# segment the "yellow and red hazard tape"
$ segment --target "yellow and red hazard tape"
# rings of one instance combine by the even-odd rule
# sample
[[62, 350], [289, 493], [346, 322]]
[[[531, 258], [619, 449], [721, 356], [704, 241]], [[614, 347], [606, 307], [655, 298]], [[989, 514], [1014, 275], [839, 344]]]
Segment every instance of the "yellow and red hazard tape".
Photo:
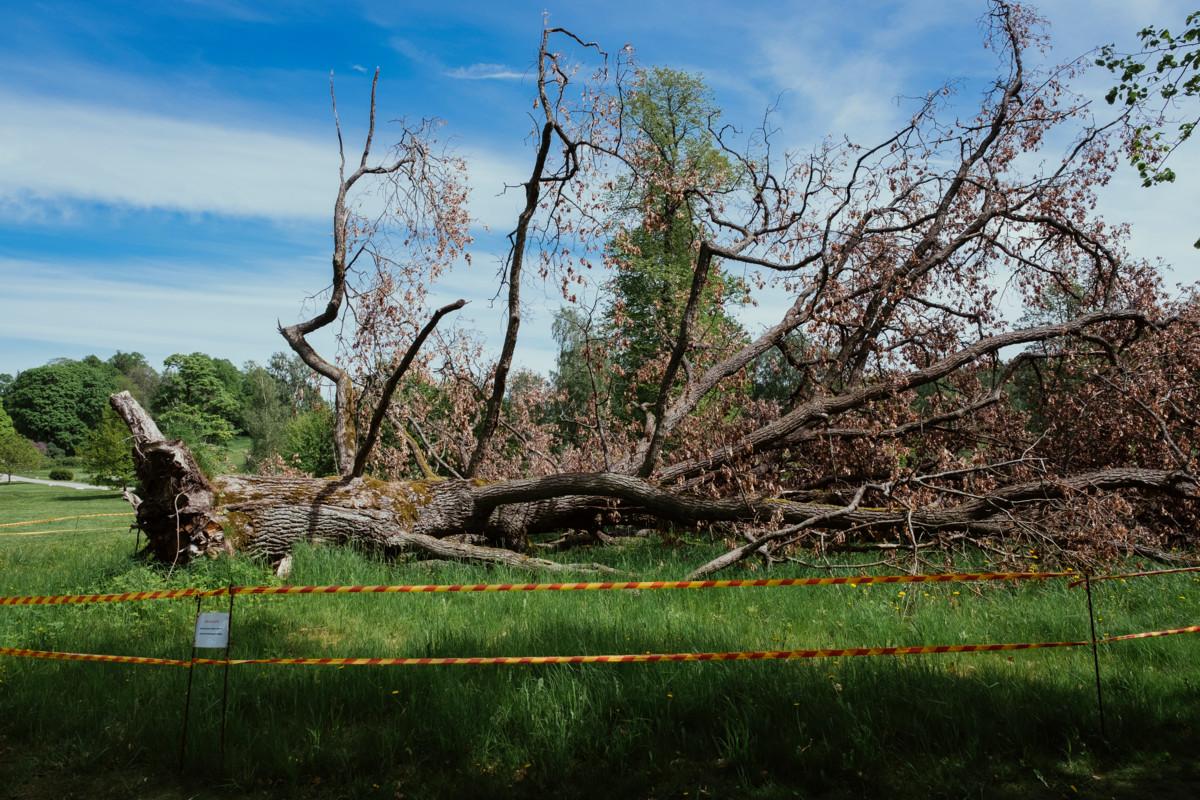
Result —
[[60, 534], [70, 534], [72, 535], [84, 533], [106, 532], [113, 533], [124, 533], [128, 529], [121, 527], [114, 527], [110, 526], [75, 528], [62, 528], [28, 531], [0, 531], [0, 537], [40, 536], [45, 535]]
[[130, 517], [134, 513], [131, 511], [124, 511], [122, 512], [110, 512], [58, 517], [19, 521], [15, 522], [0, 523], [0, 528], [5, 528], [74, 520], [107, 517]]
[[1100, 581], [1154, 576], [1185, 573], [1200, 572], [1200, 566], [1190, 566], [1186, 567], [1106, 575], [1097, 576], [1079, 577], [1068, 585], [1071, 589], [1088, 582], [1094, 583]]
[[26, 657], [31, 658], [54, 660], [102, 662], [145, 665], [189, 666], [190, 662], [185, 660], [145, 657], [98, 654], [89, 654], [0, 647], [0, 656]]
[[1147, 632], [1120, 635], [1106, 638], [1097, 643], [1101, 643], [1161, 637], [1171, 635], [1200, 632], [1200, 625], [1196, 625], [1178, 628]]
[[[921, 646], [722, 652], [656, 653], [609, 655], [457, 657], [360, 658], [268, 658], [227, 660], [230, 665], [254, 664], [277, 665], [352, 666], [448, 666], [471, 665], [523, 665], [732, 661], [815, 659], [843, 657], [895, 656], [922, 654], [986, 652], [1073, 647], [1090, 644], [1082, 642], [1017, 643], [969, 645]], [[225, 665], [225, 659], [197, 659], [196, 664]]]
[[[1077, 571], [1060, 572], [992, 572], [903, 575], [860, 575], [856, 576], [680, 581], [635, 581], [475, 584], [248, 586], [225, 587], [214, 589], [191, 588], [103, 594], [0, 596], [0, 606], [55, 605], [87, 604], [237, 595], [350, 594], [390, 594], [529, 592], [735, 588], [809, 586], [976, 582], [992, 582], [1070, 578], [1072, 588], [1083, 583]], [[1183, 568], [1090, 577], [1092, 581], [1152, 576], [1196, 571], [1200, 568]]]
[[269, 586], [241, 586], [205, 590], [188, 588], [184, 589], [104, 594], [30, 596], [0, 596], [0, 605], [60, 605], [121, 602], [192, 597], [210, 597], [234, 595], [351, 594], [401, 593], [405, 594], [507, 592], [692, 589], [848, 585], [1036, 580], [1077, 576], [1072, 572], [1013, 572], [1009, 573], [953, 573], [918, 575], [901, 575], [684, 581], [574, 582], [566, 583], [462, 584]]
[[577, 582], [551, 583], [479, 584], [374, 585], [356, 586], [351, 585], [256, 587], [234, 587], [233, 592], [240, 595], [376, 593], [449, 593], [638, 590], [731, 588], [844, 585], [997, 581], [1071, 577], [1075, 573], [947, 573], [943, 574], [758, 579], [681, 581]]
[[[70, 653], [12, 648], [0, 648], [0, 655], [46, 659], [189, 667], [195, 665], [382, 666], [536, 665], [614, 663], [700, 662], [783, 660], [991, 652], [1078, 647], [1090, 645], [1090, 640], [1052, 642], [903, 646], [860, 648], [834, 648], [791, 650], [602, 655], [546, 656], [355, 658], [271, 658], [225, 659], [199, 658], [192, 660]], [[1099, 640], [1098, 644], [1200, 632], [1200, 624], [1180, 628], [1120, 635]]]
[[216, 590], [203, 590], [192, 588], [180, 589], [101, 594], [34, 596], [0, 596], [0, 606], [41, 605], [68, 605], [118, 602], [212, 596], [228, 594], [228, 588]]

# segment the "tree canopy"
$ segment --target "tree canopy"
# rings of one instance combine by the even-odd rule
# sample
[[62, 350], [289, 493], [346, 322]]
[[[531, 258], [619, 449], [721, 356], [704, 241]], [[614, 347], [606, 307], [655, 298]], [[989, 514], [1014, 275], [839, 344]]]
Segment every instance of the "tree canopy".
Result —
[[118, 388], [117, 372], [93, 356], [80, 361], [63, 359], [20, 372], [4, 394], [4, 401], [17, 432], [34, 441], [51, 444], [69, 453], [74, 452], [85, 440], [89, 431], [97, 426], [106, 407], [107, 397]]

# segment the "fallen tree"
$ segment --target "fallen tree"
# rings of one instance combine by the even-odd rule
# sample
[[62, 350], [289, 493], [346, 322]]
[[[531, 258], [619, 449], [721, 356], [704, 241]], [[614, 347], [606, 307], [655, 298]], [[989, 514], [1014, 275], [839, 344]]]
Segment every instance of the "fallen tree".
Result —
[[[1108, 180], [1123, 120], [1082, 125], [1058, 160], [1047, 160], [1049, 136], [1088, 112], [1063, 84], [1075, 65], [1036, 73], [1023, 61], [1038, 24], [1026, 11], [995, 1], [988, 17], [1003, 71], [973, 120], [939, 122], [943, 92], [931, 93], [903, 129], [876, 147], [824, 144], [808, 158], [774, 155], [767, 126], [737, 147], [735, 130], [710, 118], [668, 148], [649, 130], [625, 130], [639, 82], [625, 54], [615, 62], [567, 30], [547, 28], [539, 51], [533, 164], [499, 283], [507, 296], [504, 335], [496, 362], [472, 372], [470, 343], [438, 329], [465, 301], [426, 310], [428, 288], [470, 245], [462, 163], [435, 147], [428, 124], [404, 130], [388, 162], [372, 165], [378, 72], [372, 86], [369, 129], [357, 167], [347, 175], [345, 152], [333, 218], [332, 279], [326, 306], [310, 319], [279, 329], [291, 348], [333, 388], [337, 476], [204, 476], [182, 442], [169, 442], [128, 394], [113, 395], [112, 405], [130, 427], [143, 495], [137, 516], [156, 558], [169, 562], [236, 549], [281, 563], [298, 540], [350, 542], [388, 554], [407, 551], [546, 569], [565, 566], [526, 555], [535, 534], [635, 522], [652, 526], [705, 526], [735, 540], [727, 554], [697, 569], [700, 576], [779, 546], [874, 541], [922, 546], [941, 537], [970, 538], [1003, 553], [1031, 544], [1080, 552], [1121, 546], [1158, 548], [1195, 519], [1200, 314], [1194, 298], [1166, 299], [1155, 271], [1122, 251], [1122, 231], [1094, 217], [1095, 189]], [[621, 226], [633, 214], [647, 235], [682, 229], [690, 235], [688, 282], [656, 356], [638, 370], [654, 398], [638, 403], [605, 394], [606, 344], [589, 339], [578, 367], [589, 380], [565, 427], [535, 412], [565, 400], [511, 381], [529, 253], [537, 253], [539, 276], [560, 282], [569, 301], [597, 251], [617, 270], [629, 269]], [[757, 336], [717, 336], [708, 309], [731, 268], [743, 270], [746, 285], [787, 293], [788, 311]], [[373, 178], [387, 188], [387, 212], [368, 218], [353, 213], [352, 191]], [[307, 337], [339, 321], [353, 329], [340, 361], [321, 356]], [[601, 59], [594, 80], [578, 87], [558, 40]], [[1017, 287], [1026, 311], [1023, 325], [1007, 322], [993, 288], [999, 275]], [[676, 156], [700, 140], [725, 167], [704, 172]], [[764, 399], [744, 387], [768, 368], [778, 392]], [[1029, 153], [1050, 164], [1024, 173]]]

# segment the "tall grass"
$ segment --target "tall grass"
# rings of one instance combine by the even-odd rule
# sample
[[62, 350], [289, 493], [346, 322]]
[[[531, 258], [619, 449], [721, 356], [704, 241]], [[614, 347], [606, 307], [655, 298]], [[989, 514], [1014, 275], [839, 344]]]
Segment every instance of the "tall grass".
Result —
[[[222, 769], [218, 743], [222, 669], [196, 669], [188, 760], [182, 784], [175, 784], [185, 669], [0, 659], [0, 769], [28, 798], [86, 789], [89, 796], [129, 796], [136, 778], [185, 790], [339, 797], [612, 796], [851, 797], [870, 791], [896, 796], [1192, 796], [1200, 782], [1193, 754], [1200, 751], [1200, 636], [1180, 636], [1101, 649], [1109, 740], [1099, 736], [1090, 649], [817, 661], [496, 667], [234, 667], [231, 672], [228, 741]], [[522, 594], [237, 597], [234, 609], [233, 656], [461, 656], [663, 652], [1082, 639], [1089, 637], [1085, 595], [1059, 580], [1033, 583]], [[274, 582], [268, 570], [249, 561], [221, 559], [169, 572], [133, 561], [129, 533], [0, 537], [0, 594], [101, 591]], [[84, 607], [0, 608], [0, 646], [187, 658], [195, 605], [187, 600]], [[1200, 581], [1185, 575], [1095, 585], [1100, 634], [1195, 624], [1200, 618]], [[525, 581], [530, 574], [451, 564], [386, 564], [344, 549], [305, 548], [296, 553], [293, 583], [360, 583]], [[608, 563], [639, 579], [676, 578], [717, 551], [708, 544], [673, 548], [642, 542], [579, 555]], [[0, 490], [0, 523], [18, 513], [50, 516], [66, 504], [38, 486]], [[770, 571], [774, 577], [815, 573], [790, 565]], [[203, 603], [215, 611], [229, 602], [221, 597]]]

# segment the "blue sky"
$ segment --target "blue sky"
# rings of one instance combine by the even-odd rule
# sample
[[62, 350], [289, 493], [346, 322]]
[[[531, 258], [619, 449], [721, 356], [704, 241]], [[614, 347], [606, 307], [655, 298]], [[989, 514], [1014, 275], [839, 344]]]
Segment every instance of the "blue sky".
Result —
[[[729, 119], [751, 126], [777, 97], [782, 141], [801, 148], [829, 134], [879, 140], [908, 112], [905, 101], [952, 79], [968, 105], [991, 72], [995, 57], [979, 45], [983, 2], [719, 3], [577, 3], [244, 2], [240, 0], [176, 0], [172, 2], [8, 2], [0, 43], [0, 372], [16, 372], [55, 357], [108, 356], [117, 349], [142, 351], [157, 366], [172, 352], [202, 350], [240, 363], [285, 348], [274, 321], [298, 319], [305, 298], [321, 290], [328, 278], [329, 216], [336, 184], [336, 143], [328, 106], [328, 71], [337, 75], [340, 112], [351, 141], [361, 132], [371, 69], [381, 67], [380, 118], [440, 116], [450, 139], [472, 165], [472, 209], [479, 231], [474, 268], [452, 272], [434, 296], [472, 299], [463, 319], [493, 341], [500, 335], [500, 310], [490, 305], [500, 235], [514, 224], [516, 198], [500, 189], [527, 176], [531, 76], [543, 13], [614, 51], [628, 41], [641, 61], [703, 73]], [[1189, 246], [1200, 232], [1200, 143], [1194, 143], [1175, 164], [1181, 183], [1145, 192], [1126, 171], [1104, 192], [1100, 211], [1133, 225], [1133, 253], [1166, 260], [1176, 281], [1200, 280], [1200, 255]], [[1190, 7], [1176, 2], [1062, 2], [1038, 5], [1052, 24], [1056, 60], [1078, 55], [1105, 41], [1131, 43], [1134, 31], [1151, 22], [1178, 23]], [[548, 321], [558, 293], [531, 286], [520, 363], [544, 371], [553, 365]], [[773, 309], [770, 301], [746, 313], [749, 327], [765, 323]], [[1106, 79], [1097, 73], [1082, 84], [1099, 92]]]

